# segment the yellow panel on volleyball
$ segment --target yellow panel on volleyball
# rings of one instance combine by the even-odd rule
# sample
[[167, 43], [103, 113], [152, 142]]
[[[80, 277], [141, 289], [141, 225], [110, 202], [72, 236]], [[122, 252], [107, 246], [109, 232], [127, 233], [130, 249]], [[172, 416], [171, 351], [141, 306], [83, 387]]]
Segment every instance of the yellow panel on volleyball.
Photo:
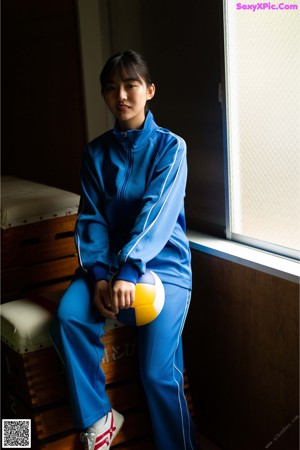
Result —
[[136, 285], [135, 296], [135, 300], [132, 306], [133, 307], [140, 307], [143, 305], [150, 305], [154, 303], [156, 295], [156, 285], [153, 285], [141, 283], [137, 283]]
[[157, 316], [157, 312], [155, 306], [156, 290], [156, 286], [154, 285], [137, 284], [136, 287], [135, 297], [135, 301], [132, 307], [135, 308], [136, 322], [137, 326], [140, 326], [146, 323], [153, 321]]

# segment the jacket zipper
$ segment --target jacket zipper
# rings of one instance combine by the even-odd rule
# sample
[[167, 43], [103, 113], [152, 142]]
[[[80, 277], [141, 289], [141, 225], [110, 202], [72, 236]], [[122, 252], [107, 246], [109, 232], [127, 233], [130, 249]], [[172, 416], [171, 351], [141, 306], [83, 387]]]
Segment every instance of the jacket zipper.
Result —
[[[126, 147], [126, 151], [128, 155], [128, 162], [123, 183], [119, 191], [119, 195], [117, 196], [121, 199], [124, 198], [124, 195], [130, 176], [132, 170], [133, 160], [132, 150], [127, 140], [128, 145]], [[124, 132], [123, 135], [126, 138], [128, 138], [127, 132]]]

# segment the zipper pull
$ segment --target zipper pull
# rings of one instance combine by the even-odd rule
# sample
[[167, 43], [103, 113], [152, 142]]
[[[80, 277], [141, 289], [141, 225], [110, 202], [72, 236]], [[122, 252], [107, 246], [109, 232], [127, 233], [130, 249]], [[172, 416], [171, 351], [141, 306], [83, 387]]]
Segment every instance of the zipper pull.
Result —
[[123, 134], [124, 138], [127, 138], [128, 136], [128, 135], [127, 131], [124, 131]]

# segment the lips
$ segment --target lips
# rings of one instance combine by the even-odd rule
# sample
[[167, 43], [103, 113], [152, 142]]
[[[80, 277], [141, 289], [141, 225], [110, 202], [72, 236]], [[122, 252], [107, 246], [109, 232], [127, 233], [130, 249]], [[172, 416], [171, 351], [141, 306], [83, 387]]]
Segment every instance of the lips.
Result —
[[130, 107], [128, 105], [124, 104], [118, 104], [117, 107], [118, 110], [121, 111], [127, 111]]

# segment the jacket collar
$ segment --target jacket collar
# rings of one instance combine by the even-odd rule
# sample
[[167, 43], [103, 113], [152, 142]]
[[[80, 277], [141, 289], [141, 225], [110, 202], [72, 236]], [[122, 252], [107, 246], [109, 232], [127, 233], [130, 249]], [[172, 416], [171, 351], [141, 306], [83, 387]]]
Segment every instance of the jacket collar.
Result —
[[124, 131], [121, 130], [116, 122], [113, 132], [114, 136], [122, 143], [129, 141], [132, 147], [135, 148], [141, 147], [144, 143], [150, 136], [158, 127], [155, 122], [153, 115], [151, 111], [147, 111], [145, 121], [141, 129], [136, 129]]

